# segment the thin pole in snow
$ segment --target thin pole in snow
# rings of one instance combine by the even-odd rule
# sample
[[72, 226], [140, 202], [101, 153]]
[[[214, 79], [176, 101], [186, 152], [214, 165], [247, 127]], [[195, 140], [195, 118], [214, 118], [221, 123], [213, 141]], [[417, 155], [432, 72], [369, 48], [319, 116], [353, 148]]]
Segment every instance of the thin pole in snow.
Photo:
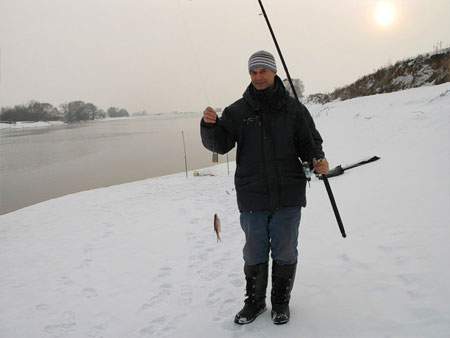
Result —
[[188, 178], [188, 174], [187, 161], [186, 149], [185, 144], [184, 131], [181, 131], [182, 135], [184, 151], [185, 167], [186, 174], [186, 178]]

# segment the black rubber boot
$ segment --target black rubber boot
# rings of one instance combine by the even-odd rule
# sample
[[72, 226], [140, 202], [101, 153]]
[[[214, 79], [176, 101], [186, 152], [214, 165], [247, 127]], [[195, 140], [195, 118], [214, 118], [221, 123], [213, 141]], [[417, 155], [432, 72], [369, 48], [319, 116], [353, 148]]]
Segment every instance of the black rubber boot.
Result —
[[268, 279], [268, 262], [251, 266], [245, 264], [244, 270], [246, 281], [246, 295], [245, 304], [241, 311], [235, 316], [234, 322], [241, 325], [250, 323], [254, 321], [256, 317], [266, 310], [266, 304], [265, 302]]
[[289, 301], [294, 282], [297, 264], [289, 265], [279, 265], [274, 260], [272, 267], [272, 288], [271, 295], [272, 309], [271, 314], [273, 323], [278, 325], [287, 323], [290, 318]]

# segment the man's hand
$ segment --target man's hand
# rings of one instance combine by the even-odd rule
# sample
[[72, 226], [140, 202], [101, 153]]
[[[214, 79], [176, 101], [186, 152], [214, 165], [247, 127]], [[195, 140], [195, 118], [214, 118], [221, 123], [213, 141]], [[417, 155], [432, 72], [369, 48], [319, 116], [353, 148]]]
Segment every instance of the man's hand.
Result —
[[322, 158], [318, 160], [315, 158], [313, 158], [313, 165], [315, 169], [315, 172], [319, 174], [327, 174], [329, 170], [329, 167], [328, 162], [326, 158]]
[[208, 106], [204, 111], [203, 114], [203, 119], [205, 123], [216, 123], [217, 115], [217, 114], [214, 110], [214, 109]]

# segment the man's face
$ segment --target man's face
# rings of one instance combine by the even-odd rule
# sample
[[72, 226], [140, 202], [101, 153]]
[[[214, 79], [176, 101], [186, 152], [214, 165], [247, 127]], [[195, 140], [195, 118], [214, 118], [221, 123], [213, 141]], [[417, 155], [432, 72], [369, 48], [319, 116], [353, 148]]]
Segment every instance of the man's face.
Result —
[[276, 73], [268, 69], [260, 67], [251, 70], [250, 73], [251, 81], [254, 87], [258, 90], [263, 90], [269, 88], [273, 86]]

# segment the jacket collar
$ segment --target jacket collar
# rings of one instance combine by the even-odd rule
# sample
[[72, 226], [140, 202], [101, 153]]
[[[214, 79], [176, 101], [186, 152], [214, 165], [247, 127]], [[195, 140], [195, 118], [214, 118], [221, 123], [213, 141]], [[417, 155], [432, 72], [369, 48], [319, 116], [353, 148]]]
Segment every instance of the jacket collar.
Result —
[[244, 100], [255, 110], [260, 110], [262, 105], [270, 101], [274, 108], [277, 110], [282, 107], [284, 103], [289, 95], [285, 88], [283, 83], [277, 74], [275, 78], [274, 86], [266, 90], [259, 92], [253, 87], [251, 82], [243, 94]]

